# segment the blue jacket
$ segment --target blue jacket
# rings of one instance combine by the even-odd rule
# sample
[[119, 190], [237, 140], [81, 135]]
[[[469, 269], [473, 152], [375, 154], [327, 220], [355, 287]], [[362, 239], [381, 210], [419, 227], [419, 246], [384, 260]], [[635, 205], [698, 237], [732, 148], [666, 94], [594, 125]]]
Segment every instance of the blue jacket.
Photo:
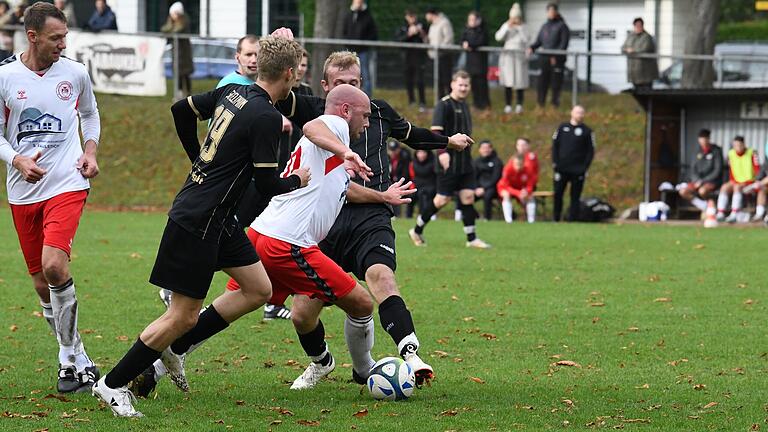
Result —
[[103, 30], [117, 30], [117, 26], [116, 17], [114, 13], [109, 6], [107, 6], [102, 14], [99, 14], [98, 10], [94, 10], [94, 11], [87, 24], [87, 28], [93, 31], [97, 32]]

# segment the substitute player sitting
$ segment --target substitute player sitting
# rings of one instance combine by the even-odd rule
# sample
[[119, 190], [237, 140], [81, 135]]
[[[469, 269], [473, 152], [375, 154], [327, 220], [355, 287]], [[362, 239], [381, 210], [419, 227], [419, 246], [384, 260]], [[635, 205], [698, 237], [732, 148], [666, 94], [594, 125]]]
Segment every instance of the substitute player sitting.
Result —
[[517, 154], [504, 166], [501, 180], [497, 183], [497, 191], [502, 200], [502, 207], [505, 220], [508, 224], [514, 221], [512, 199], [517, 200], [520, 205], [524, 207], [528, 223], [535, 223], [536, 203], [533, 195], [538, 179], [538, 173], [532, 164], [527, 164], [523, 155]]
[[[717, 201], [717, 213], [716, 217], [718, 221], [725, 221], [731, 223], [737, 222], [740, 218], [746, 221], [747, 215], [741, 216], [741, 212], [743, 203], [743, 190], [748, 186], [755, 182], [756, 176], [760, 169], [758, 155], [753, 149], [747, 149], [743, 136], [737, 136], [733, 139], [732, 147], [729, 151], [727, 156], [729, 167], [729, 180], [721, 186]], [[729, 199], [732, 194], [730, 213], [726, 219], [725, 214]]]

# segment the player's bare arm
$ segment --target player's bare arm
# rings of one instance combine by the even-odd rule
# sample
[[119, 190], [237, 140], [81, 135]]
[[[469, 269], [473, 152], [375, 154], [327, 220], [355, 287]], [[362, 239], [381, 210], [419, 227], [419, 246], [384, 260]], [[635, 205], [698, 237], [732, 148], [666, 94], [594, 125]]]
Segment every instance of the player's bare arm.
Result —
[[97, 143], [93, 140], [88, 140], [85, 144], [85, 149], [83, 155], [78, 159], [77, 168], [81, 173], [83, 177], [88, 179], [96, 177], [99, 173], [99, 168], [97, 162]]
[[411, 181], [405, 182], [405, 178], [401, 178], [400, 180], [392, 184], [386, 191], [382, 192], [362, 186], [354, 182], [350, 183], [347, 193], [347, 201], [351, 203], [386, 203], [394, 206], [411, 203], [411, 198], [407, 197], [416, 193], [417, 189], [412, 187], [413, 185]]
[[347, 168], [352, 170], [364, 180], [368, 181], [373, 173], [369, 166], [364, 163], [358, 154], [351, 150], [341, 142], [338, 138], [327, 126], [321, 119], [316, 119], [305, 124], [303, 131], [306, 137], [317, 146], [333, 153], [338, 157], [344, 160]]

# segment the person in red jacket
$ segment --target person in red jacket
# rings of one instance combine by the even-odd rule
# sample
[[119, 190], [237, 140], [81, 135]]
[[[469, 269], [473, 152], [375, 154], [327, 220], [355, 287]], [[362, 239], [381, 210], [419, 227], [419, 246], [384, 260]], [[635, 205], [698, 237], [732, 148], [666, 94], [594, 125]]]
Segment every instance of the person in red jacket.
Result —
[[531, 223], [535, 222], [536, 204], [533, 195], [538, 179], [538, 162], [535, 154], [530, 152], [523, 154], [517, 153], [506, 165], [503, 170], [502, 177], [497, 186], [497, 192], [502, 198], [502, 207], [506, 223], [513, 223], [513, 209], [512, 198], [515, 198], [524, 207], [528, 222]]

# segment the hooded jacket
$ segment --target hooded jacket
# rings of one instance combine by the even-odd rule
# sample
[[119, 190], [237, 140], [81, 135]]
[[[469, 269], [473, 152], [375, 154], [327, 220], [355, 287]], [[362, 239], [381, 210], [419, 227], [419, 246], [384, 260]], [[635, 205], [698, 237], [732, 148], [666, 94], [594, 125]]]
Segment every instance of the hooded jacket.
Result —
[[485, 189], [495, 189], [498, 182], [502, 175], [503, 163], [498, 156], [494, 149], [489, 156], [485, 157], [480, 156], [473, 161], [476, 179], [478, 187]]
[[539, 48], [558, 50], [567, 50], [570, 38], [570, 31], [562, 17], [558, 15], [555, 19], [548, 19], [542, 26], [535, 41], [530, 47], [534, 51]]

